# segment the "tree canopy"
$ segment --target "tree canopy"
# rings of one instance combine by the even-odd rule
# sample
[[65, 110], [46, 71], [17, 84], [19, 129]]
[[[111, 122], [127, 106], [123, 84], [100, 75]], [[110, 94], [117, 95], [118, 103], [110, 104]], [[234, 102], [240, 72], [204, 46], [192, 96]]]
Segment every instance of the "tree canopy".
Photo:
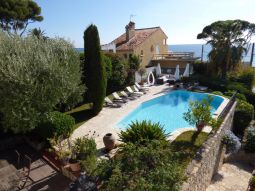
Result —
[[5, 31], [9, 34], [19, 34], [20, 36], [24, 33], [26, 29], [29, 24], [34, 22], [39, 21], [39, 22], [43, 20], [43, 18], [41, 15], [41, 9], [37, 4], [37, 3], [31, 0], [4, 0], [0, 1], [0, 28]]
[[5, 129], [9, 129], [15, 132], [26, 132], [35, 128], [42, 120], [48, 112], [52, 111], [58, 107], [70, 109], [71, 108], [81, 101], [84, 90], [84, 86], [81, 83], [81, 73], [79, 55], [74, 49], [73, 45], [62, 39], [52, 39], [45, 41], [38, 39], [37, 37], [31, 36], [24, 38], [18, 36], [10, 37], [4, 33], [0, 33], [0, 107], [0, 112], [3, 116], [1, 123]]
[[209, 44], [213, 47], [209, 55], [209, 60], [213, 63], [215, 71], [218, 74], [223, 78], [226, 78], [227, 72], [235, 68], [235, 67], [241, 60], [243, 55], [246, 51], [252, 36], [255, 32], [255, 24], [246, 21], [240, 20], [228, 20], [224, 21], [219, 21], [215, 22], [210, 25], [206, 26], [201, 33], [197, 35], [197, 39], [203, 39], [207, 41], [207, 44]]

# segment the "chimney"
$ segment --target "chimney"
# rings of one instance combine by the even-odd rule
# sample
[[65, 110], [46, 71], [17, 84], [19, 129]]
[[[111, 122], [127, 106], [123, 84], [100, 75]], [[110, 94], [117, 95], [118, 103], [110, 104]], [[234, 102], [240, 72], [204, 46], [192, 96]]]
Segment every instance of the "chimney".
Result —
[[126, 41], [128, 41], [133, 37], [135, 36], [135, 23], [131, 21], [130, 21], [128, 25], [126, 25]]

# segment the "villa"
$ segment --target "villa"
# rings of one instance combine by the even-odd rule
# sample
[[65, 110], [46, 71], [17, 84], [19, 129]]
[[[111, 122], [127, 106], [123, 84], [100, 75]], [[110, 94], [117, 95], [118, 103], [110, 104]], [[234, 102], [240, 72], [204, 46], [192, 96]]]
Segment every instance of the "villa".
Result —
[[130, 21], [128, 25], [126, 25], [125, 29], [127, 31], [108, 44], [102, 45], [102, 50], [108, 52], [112, 52], [117, 54], [121, 56], [125, 59], [128, 59], [131, 54], [135, 54], [140, 56], [141, 60], [141, 67], [148, 68], [156, 66], [160, 63], [161, 69], [162, 74], [174, 74], [176, 66], [179, 65], [181, 74], [184, 72], [185, 68], [188, 63], [191, 65], [190, 70], [192, 70], [192, 65], [198, 58], [194, 56], [194, 52], [169, 52], [168, 49], [167, 40], [168, 38], [164, 31], [159, 26], [157, 27], [144, 28], [136, 29], [134, 22]]

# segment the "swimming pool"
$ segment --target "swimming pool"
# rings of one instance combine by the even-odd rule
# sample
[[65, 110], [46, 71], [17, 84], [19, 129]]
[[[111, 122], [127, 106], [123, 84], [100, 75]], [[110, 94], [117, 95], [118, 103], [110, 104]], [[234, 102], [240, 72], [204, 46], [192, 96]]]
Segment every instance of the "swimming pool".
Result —
[[[158, 122], [163, 125], [167, 133], [170, 133], [179, 128], [191, 127], [183, 118], [183, 113], [187, 111], [189, 105], [189, 101], [200, 100], [204, 98], [208, 97], [208, 94], [204, 93], [191, 92], [182, 90], [176, 90], [178, 91], [173, 91], [167, 94], [150, 100], [142, 103], [134, 110], [125, 117], [119, 122], [117, 123], [117, 127], [123, 129], [127, 128], [132, 121], [136, 121], [149, 120], [153, 122]], [[218, 108], [224, 100], [221, 96], [212, 95], [213, 99], [211, 106], [211, 113], [213, 114]]]

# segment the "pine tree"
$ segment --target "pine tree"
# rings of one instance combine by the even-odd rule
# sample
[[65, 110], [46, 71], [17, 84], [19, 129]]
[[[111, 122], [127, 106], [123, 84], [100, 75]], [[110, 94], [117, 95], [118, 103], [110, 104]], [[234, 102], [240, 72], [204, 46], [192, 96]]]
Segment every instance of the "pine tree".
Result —
[[94, 114], [98, 114], [101, 110], [103, 106], [104, 100], [106, 93], [106, 88], [107, 84], [105, 67], [102, 59], [100, 45], [100, 41], [98, 31], [96, 26], [92, 24], [85, 30], [84, 35], [84, 46], [85, 56], [84, 69], [85, 83], [88, 89], [86, 97], [89, 101], [93, 103], [93, 112]]

